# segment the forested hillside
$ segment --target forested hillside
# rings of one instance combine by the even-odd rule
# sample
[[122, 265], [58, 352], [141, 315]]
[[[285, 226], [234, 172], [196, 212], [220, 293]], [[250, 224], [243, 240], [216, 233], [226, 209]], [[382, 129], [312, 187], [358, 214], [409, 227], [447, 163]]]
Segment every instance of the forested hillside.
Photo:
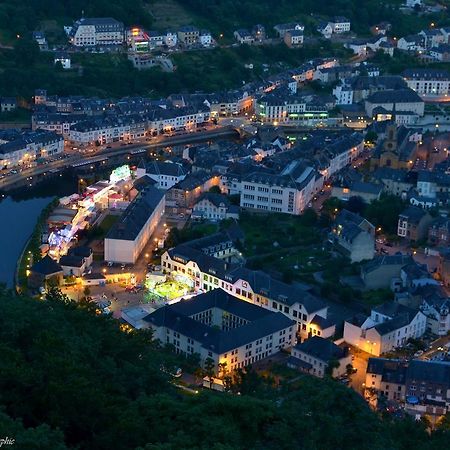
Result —
[[83, 12], [86, 17], [113, 17], [124, 22], [128, 25], [139, 23], [146, 26], [151, 25], [151, 18], [147, 9], [147, 0], [133, 0], [132, 2], [128, 0], [0, 0], [0, 29], [3, 33], [15, 35], [22, 34], [38, 29], [40, 22], [44, 21], [53, 20], [63, 23], [70, 24], [73, 19], [77, 19], [81, 17]]
[[0, 295], [2, 310], [0, 317], [0, 427], [2, 435], [16, 438], [15, 448], [22, 450], [32, 449], [55, 450], [69, 448], [88, 449], [191, 449], [379, 449], [443, 449], [448, 443], [448, 432], [441, 431], [429, 437], [421, 424], [410, 421], [392, 422], [378, 418], [353, 391], [330, 380], [320, 380], [306, 376], [296, 383], [271, 389], [253, 374], [242, 378], [240, 388], [242, 395], [204, 392], [196, 395], [175, 389], [160, 370], [161, 364], [172, 365], [175, 358], [153, 344], [146, 333], [122, 333], [113, 319], [99, 318], [89, 311], [64, 301], [59, 294], [53, 294], [48, 301], [41, 301], [13, 297], [12, 293], [4, 291]]

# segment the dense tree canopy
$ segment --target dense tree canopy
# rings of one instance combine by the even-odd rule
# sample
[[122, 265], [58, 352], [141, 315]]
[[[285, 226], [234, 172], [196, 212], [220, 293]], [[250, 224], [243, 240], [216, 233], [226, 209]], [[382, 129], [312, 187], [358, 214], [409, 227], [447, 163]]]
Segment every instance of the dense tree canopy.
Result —
[[0, 320], [0, 425], [3, 435], [13, 436], [19, 449], [149, 449], [189, 448], [206, 449], [329, 449], [354, 448], [377, 449], [407, 449], [412, 439], [416, 448], [438, 448], [448, 437], [443, 430], [429, 437], [422, 426], [409, 421], [392, 423], [379, 419], [353, 391], [330, 380], [320, 380], [305, 376], [294, 384], [281, 386], [276, 389], [262, 383], [256, 375], [241, 377], [240, 395], [213, 393], [187, 394], [175, 389], [160, 369], [161, 365], [171, 363], [170, 356], [151, 342], [148, 333], [122, 333], [114, 320], [96, 316], [88, 309], [67, 301], [55, 290], [45, 302], [14, 296], [9, 292], [0, 293], [2, 312]]

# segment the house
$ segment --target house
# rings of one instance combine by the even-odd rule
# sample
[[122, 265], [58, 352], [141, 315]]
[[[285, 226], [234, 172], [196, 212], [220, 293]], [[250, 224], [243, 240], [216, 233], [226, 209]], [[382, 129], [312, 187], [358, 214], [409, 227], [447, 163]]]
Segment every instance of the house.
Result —
[[252, 28], [251, 32], [256, 42], [263, 42], [266, 38], [266, 33], [264, 25], [258, 24]]
[[220, 194], [207, 192], [207, 193], [202, 194], [193, 206], [192, 218], [205, 219], [215, 221], [219, 221], [230, 218], [239, 219], [239, 207], [230, 203], [227, 196]]
[[425, 40], [424, 36], [417, 34], [413, 35], [409, 35], [398, 39], [397, 44], [397, 49], [409, 52], [424, 52], [426, 49], [425, 44]]
[[440, 29], [432, 29], [428, 30], [423, 30], [418, 34], [424, 37], [425, 41], [425, 46], [428, 50], [441, 44], [447, 43], [446, 39], [445, 34], [442, 33]]
[[427, 316], [427, 330], [431, 333], [437, 336], [447, 336], [450, 330], [450, 298], [446, 291], [439, 285], [428, 284], [428, 285], [418, 287], [413, 293], [413, 295], [417, 296], [421, 302], [419, 308]]
[[32, 38], [38, 45], [41, 51], [42, 50], [46, 50], [48, 46], [47, 43], [45, 35], [42, 31], [34, 31], [32, 34]]
[[380, 107], [395, 114], [396, 111], [403, 112], [405, 111], [412, 112], [420, 116], [424, 116], [424, 102], [414, 90], [410, 89], [401, 89], [397, 90], [388, 90], [375, 92], [368, 97], [365, 102], [365, 109], [368, 116], [372, 118], [375, 109]]
[[212, 45], [213, 41], [213, 39], [211, 33], [207, 30], [201, 30], [199, 36], [199, 43], [204, 47], [209, 47]]
[[431, 57], [440, 62], [449, 62], [450, 60], [450, 46], [447, 42], [446, 44], [441, 44], [436, 47], [434, 47], [430, 48], [429, 53]]
[[380, 167], [373, 173], [372, 178], [383, 185], [383, 191], [397, 196], [405, 196], [415, 184], [410, 172], [404, 169], [396, 169], [389, 167]]
[[74, 23], [69, 33], [69, 40], [72, 45], [79, 47], [87, 47], [107, 45], [119, 45], [123, 44], [125, 36], [124, 33], [124, 24], [112, 18], [85, 18], [83, 17]]
[[48, 284], [60, 285], [62, 281], [63, 277], [63, 271], [60, 265], [47, 254], [43, 259], [33, 264], [29, 271], [28, 282], [28, 286], [33, 289], [37, 289], [41, 287], [46, 287], [47, 283]]
[[375, 35], [386, 35], [392, 28], [392, 24], [389, 22], [384, 21], [370, 27], [370, 29], [371, 33]]
[[410, 255], [401, 255], [385, 255], [377, 256], [372, 260], [362, 265], [360, 276], [365, 288], [370, 290], [375, 289], [381, 289], [392, 288], [393, 280], [400, 279], [402, 268], [414, 261]]
[[425, 210], [421, 208], [413, 206], [410, 206], [400, 213], [399, 216], [397, 234], [399, 236], [415, 242], [426, 238], [428, 233], [428, 229], [433, 220], [431, 215]]
[[92, 265], [93, 261], [93, 252], [91, 248], [90, 247], [82, 246], [78, 246], [74, 247], [71, 247], [68, 252], [68, 255], [84, 258], [83, 259], [86, 265], [86, 268], [88, 268]]
[[375, 227], [369, 222], [357, 214], [351, 212], [344, 209], [337, 216], [330, 235], [330, 241], [338, 247], [345, 255], [349, 257], [352, 263], [373, 259], [375, 252]]
[[359, 40], [355, 40], [344, 45], [347, 48], [353, 51], [354, 54], [360, 56], [366, 56], [368, 47], [367, 44], [367, 40], [365, 39], [361, 39]]
[[297, 47], [302, 45], [304, 41], [304, 38], [303, 31], [299, 30], [288, 30], [284, 35], [284, 41], [287, 46], [291, 48], [293, 47]]
[[172, 48], [176, 46], [178, 42], [178, 37], [177, 32], [172, 30], [167, 30], [164, 36], [164, 46], [165, 44], [168, 48]]
[[71, 67], [71, 59], [68, 53], [58, 52], [54, 54], [54, 64], [60, 63], [63, 69], [70, 69]]
[[328, 366], [332, 366], [330, 375], [334, 378], [338, 377], [347, 373], [347, 366], [351, 365], [352, 361], [348, 348], [342, 348], [338, 346], [331, 341], [317, 336], [315, 336], [299, 344], [295, 345], [291, 350], [291, 355], [287, 362], [288, 367], [294, 368], [318, 377], [323, 378], [329, 371]]
[[[146, 165], [145, 170], [145, 174], [157, 182], [156, 187], [160, 189], [167, 190], [186, 178], [187, 173], [181, 164], [177, 163], [153, 161]], [[139, 176], [141, 173], [139, 171]]]
[[239, 44], [247, 44], [252, 45], [255, 41], [255, 39], [253, 35], [246, 29], [239, 29], [234, 32], [234, 36], [236, 40]]
[[152, 186], [148, 186], [145, 190], [141, 191], [125, 210], [119, 221], [116, 222], [108, 232], [104, 241], [104, 250], [105, 260], [109, 262], [124, 263], [129, 263], [134, 264], [158, 225], [161, 218], [164, 213], [165, 205], [165, 196], [163, 192]]
[[199, 41], [200, 33], [200, 32], [196, 27], [192, 26], [185, 26], [181, 28], [177, 31], [178, 41], [182, 44], [186, 46], [190, 46], [197, 43]]
[[184, 300], [158, 309], [143, 319], [153, 331], [154, 338], [160, 341], [163, 345], [170, 344], [174, 346], [176, 352], [187, 356], [195, 353], [199, 355], [202, 365], [208, 360], [213, 360], [215, 372], [219, 373], [222, 365], [226, 364], [226, 371], [232, 371], [246, 367], [255, 362], [273, 355], [286, 348], [292, 347], [296, 341], [295, 332], [295, 322], [279, 312], [272, 312], [266, 309], [240, 300], [221, 289], [215, 289], [189, 300]]
[[317, 27], [317, 31], [322, 34], [325, 38], [330, 38], [333, 33], [333, 27], [331, 23], [329, 22], [322, 21], [321, 23], [320, 21]]
[[450, 247], [450, 218], [444, 217], [439, 217], [433, 221], [430, 225], [428, 232], [428, 242], [433, 245], [437, 246]]
[[333, 184], [331, 195], [332, 197], [336, 197], [343, 201], [348, 201], [352, 197], [356, 196], [361, 198], [367, 204], [375, 200], [379, 199], [383, 190], [383, 186], [374, 183], [358, 181], [355, 181], [350, 183], [341, 183], [341, 185]]
[[350, 20], [342, 16], [336, 16], [328, 23], [330, 23], [332, 27], [333, 33], [338, 34], [346, 33], [350, 31], [351, 25]]
[[378, 356], [405, 345], [410, 338], [416, 339], [421, 337], [426, 332], [426, 317], [421, 311], [409, 308], [399, 304], [391, 302], [384, 304], [372, 309], [371, 314], [369, 317], [357, 316], [350, 320], [344, 322], [344, 341], [368, 353]]
[[426, 69], [420, 68], [416, 69], [407, 69], [401, 74], [409, 87], [420, 95], [435, 96], [448, 94], [450, 89], [450, 74], [446, 70], [434, 69]]
[[380, 43], [379, 48], [382, 52], [392, 57], [394, 56], [394, 51], [395, 47], [394, 46], [391, 42], [387, 41], [385, 41]]
[[276, 32], [279, 36], [280, 38], [284, 38], [284, 37], [287, 32], [297, 30], [295, 31], [300, 31], [303, 33], [305, 28], [303, 24], [297, 23], [287, 23], [283, 24], [278, 24], [273, 27]]
[[405, 397], [405, 383], [406, 379], [407, 363], [401, 360], [381, 358], [371, 358], [368, 359], [365, 383], [365, 397], [368, 398], [371, 393], [375, 393], [390, 401], [404, 401]]
[[12, 97], [0, 97], [0, 113], [6, 112], [10, 112], [16, 109], [17, 107], [17, 102], [16, 98]]
[[60, 258], [59, 263], [63, 271], [64, 276], [81, 277], [84, 273], [86, 269], [86, 263], [84, 258], [78, 256], [72, 255], [65, 255]]

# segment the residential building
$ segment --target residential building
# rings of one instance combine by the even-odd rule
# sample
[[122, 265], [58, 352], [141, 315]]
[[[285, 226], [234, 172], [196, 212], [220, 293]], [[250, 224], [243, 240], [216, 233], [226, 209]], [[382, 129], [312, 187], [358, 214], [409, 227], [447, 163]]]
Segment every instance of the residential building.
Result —
[[399, 216], [397, 234], [399, 236], [415, 242], [426, 238], [428, 233], [428, 229], [433, 219], [426, 210], [414, 206], [410, 206], [400, 213]]
[[210, 47], [213, 43], [213, 39], [211, 33], [207, 30], [201, 30], [199, 36], [199, 43], [204, 47]]
[[411, 52], [424, 52], [426, 49], [425, 44], [425, 40], [424, 36], [418, 34], [405, 36], [397, 40], [397, 48], [404, 51]]
[[[291, 350], [291, 355], [287, 361], [287, 365], [292, 368], [298, 369], [309, 374], [322, 378], [329, 372], [332, 377], [336, 378], [347, 373], [347, 366], [352, 364], [351, 354], [349, 353], [348, 348], [342, 348], [338, 346], [331, 341], [318, 336], [314, 336], [302, 343], [295, 345]], [[338, 365], [330, 370], [328, 368], [329, 364]]]
[[390, 401], [405, 401], [405, 387], [407, 367], [407, 362], [395, 359], [377, 358], [372, 357], [368, 359], [365, 382], [365, 397], [368, 398], [375, 393]]
[[243, 208], [264, 211], [280, 212], [297, 215], [301, 213], [307, 207], [313, 196], [316, 173], [312, 167], [296, 162], [295, 166], [288, 167], [279, 175], [275, 175], [256, 172], [245, 177], [242, 182], [242, 191], [240, 205]]
[[85, 18], [83, 17], [74, 23], [69, 34], [70, 43], [75, 46], [80, 47], [84, 47], [108, 45], [121, 45], [124, 41], [124, 24], [112, 18]]
[[274, 26], [274, 29], [279, 36], [281, 38], [285, 38], [284, 37], [287, 32], [294, 31], [299, 31], [303, 33], [305, 28], [303, 24], [297, 23], [286, 23], [284, 24], [278, 24]]
[[344, 254], [350, 258], [351, 262], [359, 262], [365, 260], [370, 260], [374, 257], [375, 251], [375, 227], [369, 222], [357, 214], [351, 212], [344, 209], [337, 216], [331, 232], [330, 239]]
[[246, 29], [239, 29], [234, 32], [234, 36], [236, 40], [239, 44], [248, 44], [250, 45], [254, 43], [255, 39], [253, 35]]
[[450, 45], [446, 43], [447, 44], [441, 44], [436, 47], [434, 47], [430, 48], [429, 53], [431, 57], [440, 62], [449, 62], [450, 60]]
[[12, 167], [22, 165], [36, 160], [42, 158], [44, 158], [64, 152], [64, 141], [63, 137], [53, 132], [41, 130], [31, 131], [5, 130], [3, 133], [0, 129], [0, 167]]
[[412, 294], [419, 299], [420, 304], [419, 308], [427, 316], [427, 330], [431, 333], [437, 336], [446, 336], [450, 331], [450, 298], [446, 291], [439, 284], [428, 284], [423, 286], [419, 286]]
[[54, 62], [55, 64], [60, 63], [63, 69], [70, 69], [71, 67], [71, 59], [69, 55], [69, 54], [61, 52], [56, 52], [54, 58]]
[[444, 217], [439, 217], [433, 221], [430, 225], [428, 232], [428, 242], [433, 245], [446, 247], [444, 246], [450, 247], [450, 218]]
[[350, 31], [351, 25], [350, 20], [342, 16], [335, 16], [330, 22], [331, 25], [333, 30], [333, 33], [338, 34], [345, 33]]
[[303, 31], [297, 30], [289, 30], [291, 31], [287, 31], [284, 35], [284, 41], [287, 46], [292, 48], [293, 47], [298, 47], [302, 45], [303, 45], [304, 39]]
[[266, 33], [264, 25], [258, 24], [254, 26], [251, 31], [255, 39], [255, 42], [263, 42], [266, 38]]
[[403, 255], [385, 255], [377, 256], [372, 260], [361, 266], [361, 279], [366, 289], [370, 290], [377, 289], [384, 289], [391, 288], [393, 284], [393, 280], [397, 280], [400, 279], [402, 268], [414, 261], [410, 255]]
[[443, 362], [427, 361], [414, 359], [408, 362], [399, 359], [369, 358], [366, 374], [365, 387], [365, 397], [375, 406], [381, 398], [391, 401], [396, 401], [404, 406], [404, 411], [412, 416], [417, 420], [425, 416], [434, 423], [446, 414], [450, 407], [450, 364]]
[[194, 219], [198, 218], [215, 221], [219, 221], [230, 218], [239, 219], [239, 207], [231, 204], [227, 196], [220, 194], [207, 192], [201, 195], [194, 205], [191, 217]]
[[[167, 162], [152, 161], [146, 165], [145, 170], [145, 174], [151, 178], [156, 181], [156, 187], [160, 189], [167, 190], [171, 188], [175, 185], [186, 178], [187, 173], [181, 164], [177, 163]], [[142, 175], [138, 168], [138, 175]]]
[[47, 42], [46, 39], [44, 32], [40, 31], [34, 31], [32, 34], [32, 38], [38, 45], [40, 49], [40, 50], [44, 50], [48, 48]]
[[389, 167], [382, 167], [377, 169], [372, 175], [373, 179], [381, 183], [383, 187], [384, 192], [398, 196], [406, 196], [407, 192], [416, 185], [410, 172], [404, 169], [396, 169]]
[[296, 343], [295, 330], [295, 322], [279, 312], [272, 312], [266, 309], [240, 300], [221, 289], [217, 289], [201, 294], [190, 300], [184, 300], [158, 309], [143, 319], [153, 331], [155, 339], [159, 340], [163, 345], [169, 344], [173, 345], [177, 353], [187, 355], [198, 354], [203, 365], [207, 359], [213, 360], [216, 373], [222, 372], [221, 366], [226, 365], [226, 371], [233, 371], [247, 366], [255, 362], [273, 355], [283, 349], [292, 347]]
[[344, 341], [370, 354], [378, 356], [405, 345], [410, 338], [417, 339], [421, 337], [426, 331], [426, 317], [421, 311], [409, 308], [399, 304], [390, 302], [372, 309], [370, 317], [356, 317], [344, 323]]
[[12, 97], [0, 97], [0, 113], [9, 112], [14, 111], [17, 107], [17, 102], [16, 98]]
[[332, 191], [331, 195], [338, 198], [343, 201], [347, 201], [353, 197], [360, 197], [364, 202], [368, 204], [373, 201], [379, 199], [383, 190], [383, 186], [381, 185], [368, 182], [356, 181], [349, 183], [333, 184]]
[[63, 271], [64, 276], [77, 277], [81, 277], [84, 273], [86, 269], [86, 263], [84, 258], [73, 255], [65, 255], [60, 258], [59, 263]]
[[153, 186], [149, 186], [138, 194], [131, 204], [126, 209], [118, 222], [116, 222], [106, 235], [104, 242], [104, 256], [106, 261], [120, 263], [129, 263], [134, 264], [144, 248], [157, 226], [164, 212], [165, 198], [164, 193]]
[[409, 88], [412, 89], [420, 95], [448, 95], [450, 88], [450, 74], [445, 70], [416, 68], [414, 69], [408, 69], [403, 72], [402, 75]]
[[186, 46], [190, 46], [195, 44], [199, 41], [200, 33], [200, 32], [196, 27], [192, 26], [185, 26], [181, 28], [177, 31], [178, 41], [182, 44]]
[[51, 284], [60, 285], [62, 281], [63, 275], [63, 271], [60, 265], [48, 255], [47, 255], [39, 261], [33, 264], [29, 271], [28, 282], [28, 286], [32, 289], [37, 289], [42, 287], [46, 287], [49, 283]]

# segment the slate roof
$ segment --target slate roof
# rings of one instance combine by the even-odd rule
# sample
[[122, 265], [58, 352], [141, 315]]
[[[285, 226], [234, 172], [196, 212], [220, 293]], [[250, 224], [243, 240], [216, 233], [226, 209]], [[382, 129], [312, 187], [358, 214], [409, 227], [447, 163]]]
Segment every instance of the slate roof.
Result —
[[348, 355], [348, 351], [338, 346], [331, 341], [317, 336], [313, 336], [302, 343], [298, 344], [294, 347], [295, 349], [319, 359], [323, 361], [328, 362], [331, 360], [336, 359], [338, 360]]
[[420, 221], [427, 213], [428, 212], [423, 209], [418, 207], [412, 206], [411, 206], [403, 210], [399, 215], [399, 217], [405, 218], [411, 223], [418, 224]]
[[[216, 353], [221, 354], [242, 346], [283, 329], [294, 326], [295, 322], [289, 319], [281, 313], [269, 311], [238, 299], [218, 289], [199, 295], [193, 299], [161, 307], [143, 319], [150, 324], [159, 327], [163, 326], [168, 328], [201, 343], [203, 347]], [[234, 314], [243, 314], [249, 322], [239, 327], [226, 331], [213, 327], [208, 326], [189, 317], [199, 312], [210, 309], [216, 307]]]
[[381, 375], [382, 382], [388, 382], [398, 384], [404, 384], [406, 377], [407, 365], [404, 361], [392, 359], [382, 358], [369, 358], [368, 360], [367, 373]]
[[106, 239], [135, 240], [141, 231], [147, 221], [164, 196], [163, 192], [152, 186], [148, 186], [145, 190], [140, 192], [133, 201], [126, 209], [119, 221], [114, 224], [107, 234]]
[[59, 263], [61, 266], [70, 267], [76, 267], [80, 268], [83, 264], [84, 262], [84, 258], [82, 257], [69, 255], [65, 255], [60, 258]]
[[400, 254], [402, 255], [384, 255], [375, 257], [373, 260], [369, 261], [362, 266], [362, 273], [369, 273], [377, 269], [382, 266], [387, 265], [399, 265], [403, 266], [410, 263], [414, 261], [410, 255], [406, 255]]
[[417, 93], [411, 89], [399, 89], [397, 90], [387, 90], [375, 92], [368, 97], [367, 101], [374, 104], [379, 103], [423, 103], [423, 101]]
[[34, 264], [31, 268], [31, 272], [47, 276], [50, 275], [62, 272], [62, 269], [60, 265], [47, 254], [44, 258]]

